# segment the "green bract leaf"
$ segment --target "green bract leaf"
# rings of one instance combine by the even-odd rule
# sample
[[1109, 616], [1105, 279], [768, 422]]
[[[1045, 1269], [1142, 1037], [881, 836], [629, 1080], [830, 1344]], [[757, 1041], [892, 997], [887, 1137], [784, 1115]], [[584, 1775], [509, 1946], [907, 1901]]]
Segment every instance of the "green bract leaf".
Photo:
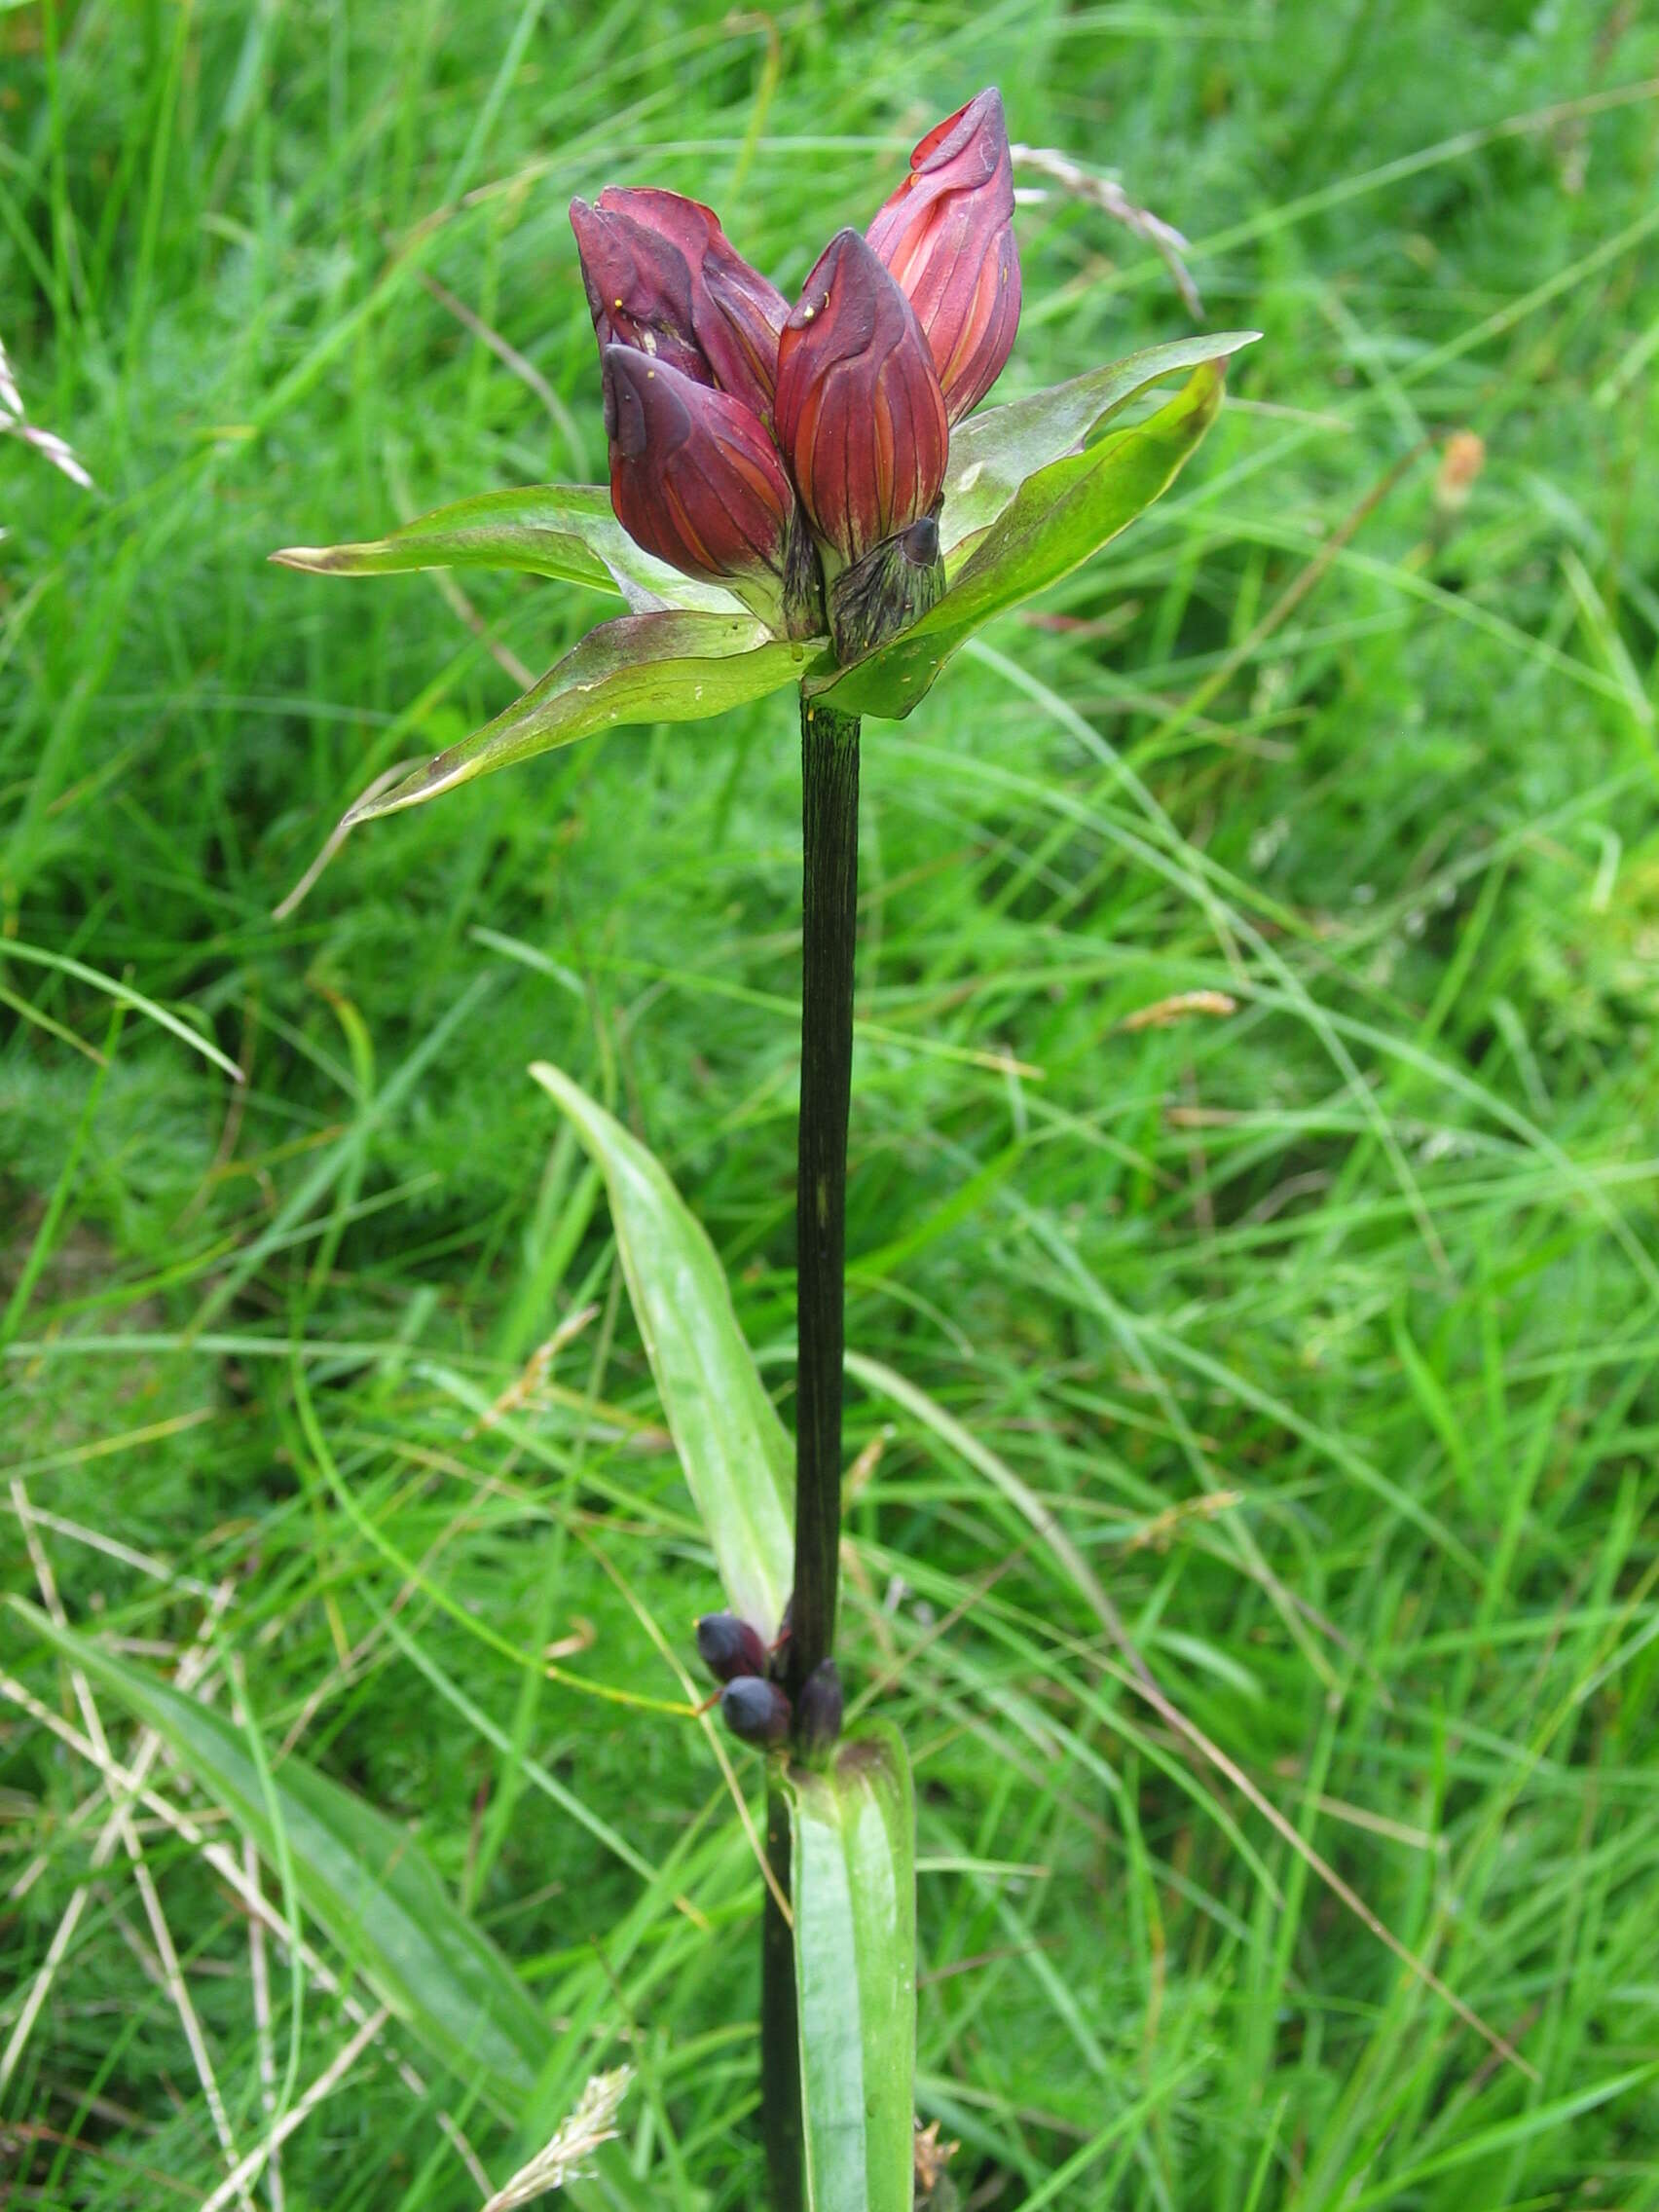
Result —
[[1206, 360], [1176, 395], [1145, 422], [1065, 457], [1028, 476], [937, 605], [893, 642], [839, 672], [807, 672], [805, 688], [844, 713], [903, 719], [923, 698], [951, 653], [990, 619], [1058, 580], [1127, 526], [1165, 490], [1199, 442], [1221, 405], [1224, 364]]
[[418, 518], [381, 539], [320, 548], [291, 546], [270, 556], [275, 562], [309, 572], [353, 576], [454, 567], [515, 571], [570, 581], [623, 596], [637, 612], [672, 608], [726, 612], [738, 611], [738, 601], [725, 589], [689, 578], [638, 545], [616, 521], [607, 487], [551, 485], [507, 489], [463, 499]]
[[897, 1730], [878, 1724], [843, 1741], [828, 1773], [792, 1766], [780, 1780], [791, 1819], [793, 1906], [807, 2204], [813, 2212], [909, 2212], [912, 2200], [915, 2042], [915, 1901], [913, 1799], [907, 1759]]
[[1147, 350], [1066, 382], [969, 418], [952, 435], [940, 527], [941, 547], [950, 572], [955, 573], [1029, 475], [1091, 442], [1125, 405], [1161, 378], [1232, 355], [1261, 336], [1255, 332], [1230, 332], [1193, 338]]
[[698, 720], [754, 700], [799, 679], [822, 660], [825, 645], [778, 640], [753, 616], [673, 611], [621, 617], [593, 630], [539, 682], [496, 719], [379, 795], [364, 795], [343, 818], [346, 828], [421, 803], [464, 782], [624, 722]]
[[721, 1266], [706, 1235], [654, 1157], [566, 1075], [544, 1062], [530, 1071], [567, 1114], [604, 1175], [631, 1302], [685, 1478], [712, 1545], [731, 1608], [767, 1639], [775, 1637], [793, 1581], [793, 1449], [739, 1328]]
[[381, 1998], [437, 2058], [467, 2082], [481, 2081], [494, 2101], [515, 2117], [536, 2081], [548, 2045], [549, 2027], [499, 1953], [455, 1904], [408, 1831], [292, 1755], [271, 1773], [269, 1795], [247, 1737], [232, 1718], [116, 1657], [16, 1598], [12, 1606], [30, 1628], [149, 1726], [274, 1866], [278, 1862], [276, 1823], [279, 1821], [303, 1906], [363, 1972]]

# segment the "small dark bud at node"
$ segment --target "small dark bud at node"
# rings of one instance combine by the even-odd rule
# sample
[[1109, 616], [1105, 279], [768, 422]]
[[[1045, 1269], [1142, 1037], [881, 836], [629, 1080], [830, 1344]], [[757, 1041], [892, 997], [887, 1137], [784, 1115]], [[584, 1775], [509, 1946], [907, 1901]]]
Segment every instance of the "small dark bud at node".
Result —
[[699, 1654], [714, 1677], [723, 1683], [738, 1677], [763, 1676], [766, 1669], [766, 1653], [758, 1634], [749, 1623], [727, 1612], [705, 1615], [694, 1624]]
[[720, 1695], [720, 1710], [728, 1727], [741, 1741], [768, 1749], [783, 1743], [789, 1734], [792, 1714], [790, 1699], [773, 1683], [746, 1675], [729, 1681]]
[[826, 1659], [811, 1673], [801, 1689], [796, 1710], [795, 1740], [802, 1753], [809, 1758], [826, 1753], [838, 1738], [842, 1725], [843, 1696], [835, 1661]]

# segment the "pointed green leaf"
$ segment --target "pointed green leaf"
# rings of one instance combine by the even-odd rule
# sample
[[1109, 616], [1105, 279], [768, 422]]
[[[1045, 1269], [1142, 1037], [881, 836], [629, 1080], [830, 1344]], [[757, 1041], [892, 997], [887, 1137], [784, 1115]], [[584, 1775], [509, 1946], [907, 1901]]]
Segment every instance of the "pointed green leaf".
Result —
[[514, 2115], [535, 2085], [550, 2039], [547, 2025], [498, 1951], [459, 1910], [408, 1831], [294, 1755], [271, 1773], [271, 1799], [245, 1733], [228, 1714], [181, 1692], [14, 1598], [10, 1604], [28, 1626], [150, 1728], [273, 1865], [278, 1861], [273, 1798], [304, 1907], [362, 1972], [379, 1996], [438, 2059], [469, 2083], [478, 2079], [496, 2103]]
[[397, 573], [439, 568], [470, 568], [523, 571], [623, 595], [637, 612], [668, 608], [732, 613], [739, 604], [725, 589], [689, 578], [639, 546], [616, 520], [607, 487], [547, 485], [505, 489], [466, 498], [422, 516], [380, 539], [326, 547], [288, 547], [270, 556], [276, 562], [307, 572], [350, 575]]
[[769, 1639], [776, 1633], [793, 1581], [793, 1449], [740, 1330], [719, 1257], [658, 1161], [558, 1068], [538, 1062], [530, 1071], [568, 1115], [605, 1178], [616, 1237], [633, 1308], [686, 1482], [711, 1542], [730, 1607]]
[[953, 576], [1030, 474], [1095, 440], [1112, 418], [1161, 379], [1233, 354], [1259, 339], [1260, 333], [1244, 331], [1195, 337], [1147, 350], [1076, 378], [969, 418], [952, 434], [940, 527], [941, 547]]
[[791, 1766], [779, 1781], [791, 1813], [793, 1905], [807, 2203], [812, 2212], [908, 2212], [912, 2201], [915, 2041], [915, 1921], [914, 1809], [907, 1757], [896, 1729], [878, 1723], [842, 1742], [829, 1772]]
[[798, 681], [822, 661], [824, 646], [777, 639], [755, 617], [674, 610], [622, 617], [594, 629], [535, 685], [490, 722], [377, 796], [366, 794], [343, 818], [346, 828], [422, 803], [462, 783], [621, 723], [702, 719]]
[[1201, 439], [1220, 407], [1225, 364], [1206, 360], [1177, 394], [1145, 422], [1052, 462], [1027, 478], [935, 607], [894, 641], [840, 671], [808, 672], [805, 689], [848, 715], [906, 716], [926, 693], [950, 655], [988, 620], [1058, 580], [1125, 528], [1166, 489]]

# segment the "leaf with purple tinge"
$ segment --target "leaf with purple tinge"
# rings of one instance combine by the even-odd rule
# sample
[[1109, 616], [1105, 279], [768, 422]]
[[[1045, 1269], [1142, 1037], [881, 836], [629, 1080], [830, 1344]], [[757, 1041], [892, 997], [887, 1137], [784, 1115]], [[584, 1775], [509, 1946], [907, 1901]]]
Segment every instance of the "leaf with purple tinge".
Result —
[[622, 723], [699, 720], [755, 700], [800, 679], [824, 659], [825, 645], [775, 640], [761, 622], [750, 616], [666, 610], [618, 618], [592, 631], [536, 684], [490, 722], [382, 793], [360, 798], [343, 819], [346, 828], [417, 805], [470, 780]]
[[275, 563], [309, 573], [353, 575], [399, 573], [445, 568], [511, 571], [572, 582], [624, 597], [637, 613], [671, 608], [728, 613], [741, 611], [738, 601], [723, 588], [688, 577], [635, 543], [617, 520], [606, 486], [537, 485], [492, 492], [451, 503], [416, 519], [380, 539], [323, 547], [289, 546], [269, 556]]

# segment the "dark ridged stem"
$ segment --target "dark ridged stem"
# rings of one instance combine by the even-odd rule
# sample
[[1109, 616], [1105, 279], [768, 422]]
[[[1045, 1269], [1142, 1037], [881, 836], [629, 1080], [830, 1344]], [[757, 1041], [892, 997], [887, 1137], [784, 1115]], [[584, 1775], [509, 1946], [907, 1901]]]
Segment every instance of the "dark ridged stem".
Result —
[[[764, 1901], [761, 2025], [761, 2082], [763, 2125], [773, 2212], [804, 2212], [803, 2131], [793, 1934], [768, 1885]], [[771, 1868], [785, 1894], [790, 1894], [791, 1849], [789, 1811], [780, 1788], [768, 1788], [767, 1858]]]
[[[784, 1655], [786, 1687], [796, 1701], [811, 1673], [830, 1655], [836, 1614], [841, 1475], [845, 1183], [851, 1079], [859, 774], [859, 721], [803, 698], [800, 715], [803, 784], [802, 1051], [799, 1104], [796, 1223], [797, 1347], [795, 1541], [792, 1635]], [[764, 1906], [761, 2024], [762, 2115], [773, 2212], [804, 2212], [803, 2129], [793, 1934], [768, 1886]], [[790, 1821], [784, 1793], [775, 1783], [768, 1792], [767, 1859], [783, 1893], [792, 1895]]]
[[802, 698], [803, 813], [802, 1058], [800, 1083], [796, 1221], [797, 1349], [795, 1544], [793, 1632], [788, 1654], [788, 1689], [796, 1698], [811, 1672], [833, 1651], [840, 1515], [845, 1192], [852, 1053], [858, 844], [859, 720]]

